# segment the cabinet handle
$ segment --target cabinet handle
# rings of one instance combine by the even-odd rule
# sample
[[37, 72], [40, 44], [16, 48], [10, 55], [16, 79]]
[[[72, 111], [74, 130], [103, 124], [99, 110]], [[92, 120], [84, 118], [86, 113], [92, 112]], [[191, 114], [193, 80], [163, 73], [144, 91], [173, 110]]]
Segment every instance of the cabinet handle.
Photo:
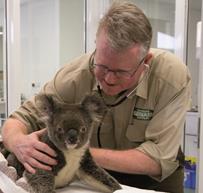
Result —
[[198, 128], [197, 141], [197, 147], [199, 150], [200, 146], [200, 120], [201, 122], [200, 117], [198, 117]]

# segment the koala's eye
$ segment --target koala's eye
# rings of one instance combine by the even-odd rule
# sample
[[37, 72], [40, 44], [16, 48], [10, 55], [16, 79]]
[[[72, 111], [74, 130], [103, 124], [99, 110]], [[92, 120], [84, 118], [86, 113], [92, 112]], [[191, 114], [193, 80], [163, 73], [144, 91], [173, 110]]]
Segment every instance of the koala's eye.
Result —
[[63, 128], [59, 127], [58, 129], [57, 127], [57, 130], [59, 134], [63, 134], [64, 132]]
[[85, 133], [87, 129], [85, 128], [87, 127], [83, 127], [80, 129], [81, 133]]
[[47, 107], [43, 107], [43, 108], [44, 111], [48, 111], [48, 108]]

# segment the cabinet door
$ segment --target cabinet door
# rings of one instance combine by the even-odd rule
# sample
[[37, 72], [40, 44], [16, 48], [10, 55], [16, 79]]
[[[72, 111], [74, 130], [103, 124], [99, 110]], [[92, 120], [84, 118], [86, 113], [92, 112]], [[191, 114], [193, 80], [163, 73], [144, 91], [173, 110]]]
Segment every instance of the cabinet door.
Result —
[[[201, 140], [197, 140], [201, 138], [199, 131], [200, 129], [199, 125], [202, 118], [202, 102], [203, 104], [202, 96], [203, 98], [202, 91], [202, 63], [203, 65], [202, 55], [203, 51], [202, 46], [202, 34], [201, 29], [202, 31], [201, 23], [203, 19], [202, 10], [202, 1], [200, 0], [192, 1], [194, 0], [188, 0], [188, 28], [187, 35], [188, 33], [186, 52], [187, 60], [187, 64], [190, 70], [192, 78], [192, 102], [193, 110], [198, 112], [190, 112], [187, 117], [185, 135], [185, 150], [186, 155], [196, 157], [197, 163], [196, 161], [197, 166], [196, 173], [196, 187], [195, 192], [199, 193], [203, 192], [203, 183], [202, 185], [203, 178], [202, 169], [203, 165], [201, 152], [203, 147], [199, 146], [200, 142], [202, 144]], [[198, 120], [194, 114], [196, 114], [199, 113]], [[187, 129], [187, 125], [189, 126]]]
[[198, 151], [197, 147], [198, 141], [198, 136], [196, 135], [192, 135], [186, 134], [185, 136], [185, 140], [187, 143], [185, 145], [185, 156], [193, 157], [197, 158], [198, 156]]
[[6, 69], [6, 62], [5, 53], [6, 51], [5, 46], [6, 48], [5, 43], [6, 34], [5, 31], [5, 22], [4, 24], [5, 18], [4, 19], [5, 11], [5, 2], [4, 0], [0, 0], [0, 127], [1, 127], [5, 119], [7, 114], [6, 111], [6, 103], [7, 99], [6, 90]]

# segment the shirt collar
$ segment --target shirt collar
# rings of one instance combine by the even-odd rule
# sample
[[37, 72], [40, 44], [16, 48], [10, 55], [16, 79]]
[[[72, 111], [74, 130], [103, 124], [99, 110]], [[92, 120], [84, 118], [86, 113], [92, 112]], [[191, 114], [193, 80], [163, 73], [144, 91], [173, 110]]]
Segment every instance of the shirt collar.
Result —
[[[147, 71], [146, 74], [144, 72], [140, 78], [140, 82], [141, 81], [142, 81], [136, 90], [135, 93], [136, 95], [142, 98], [147, 99], [148, 93], [148, 83], [149, 71]], [[141, 79], [142, 77], [144, 79], [142, 80]]]

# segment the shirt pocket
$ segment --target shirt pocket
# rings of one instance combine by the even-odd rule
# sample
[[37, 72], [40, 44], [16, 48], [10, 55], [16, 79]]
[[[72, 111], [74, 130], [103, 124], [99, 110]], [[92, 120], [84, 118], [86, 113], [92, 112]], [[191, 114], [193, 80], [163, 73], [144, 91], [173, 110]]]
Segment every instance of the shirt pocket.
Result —
[[127, 139], [131, 142], [136, 142], [140, 143], [145, 141], [145, 132], [147, 127], [149, 123], [149, 120], [141, 120], [133, 119], [133, 123], [129, 124], [126, 131], [126, 135]]

